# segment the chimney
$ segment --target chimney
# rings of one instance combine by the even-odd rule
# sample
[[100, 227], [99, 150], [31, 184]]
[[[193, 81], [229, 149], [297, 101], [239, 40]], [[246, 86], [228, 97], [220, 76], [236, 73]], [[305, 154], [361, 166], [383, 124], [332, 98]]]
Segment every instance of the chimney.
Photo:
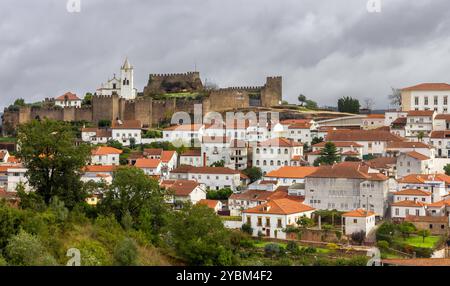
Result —
[[205, 168], [207, 164], [206, 163], [206, 152], [204, 152], [203, 155], [203, 165]]

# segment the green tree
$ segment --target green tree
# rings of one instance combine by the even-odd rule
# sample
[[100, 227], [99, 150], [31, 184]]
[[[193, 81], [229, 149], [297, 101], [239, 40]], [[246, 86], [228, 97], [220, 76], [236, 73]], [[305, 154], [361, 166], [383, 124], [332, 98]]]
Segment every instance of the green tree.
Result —
[[325, 140], [321, 137], [314, 137], [311, 142], [311, 146], [322, 142]]
[[340, 161], [341, 159], [337, 152], [336, 145], [332, 142], [327, 142], [322, 150], [321, 149], [320, 157], [315, 160], [314, 165], [314, 166], [325, 165], [331, 165]]
[[343, 112], [350, 113], [359, 114], [360, 105], [359, 100], [346, 96], [348, 97], [343, 97], [338, 100], [338, 110], [339, 112]]
[[51, 198], [56, 196], [63, 201], [68, 208], [72, 208], [77, 203], [84, 201], [86, 194], [83, 190], [83, 185], [80, 179], [82, 173], [81, 169], [85, 166], [89, 159], [90, 155], [90, 147], [85, 144], [75, 145], [75, 137], [69, 125], [63, 122], [46, 119], [42, 121], [34, 120], [19, 127], [18, 140], [20, 148], [17, 154], [26, 168], [28, 169], [26, 175], [30, 184], [43, 199], [47, 205]]
[[298, 101], [300, 102], [301, 106], [305, 106], [304, 105], [307, 99], [305, 95], [301, 94], [298, 96]]
[[450, 175], [450, 164], [446, 164], [448, 165], [444, 166], [444, 170], [446, 175]]
[[24, 231], [20, 231], [17, 235], [13, 236], [9, 241], [8, 245], [6, 246], [5, 251], [6, 257], [10, 265], [21, 266], [37, 266], [56, 265], [56, 261], [45, 249], [38, 237], [30, 234]]
[[189, 265], [198, 266], [227, 266], [233, 264], [233, 254], [231, 248], [230, 236], [229, 232], [224, 226], [222, 221], [214, 212], [214, 211], [203, 205], [194, 205], [194, 206], [187, 204], [180, 211], [174, 212], [170, 220], [168, 228], [168, 238], [166, 239], [176, 252], [177, 256], [186, 261]]
[[250, 167], [252, 168], [248, 168], [242, 171], [242, 173], [249, 177], [250, 181], [250, 182], [254, 182], [262, 178], [262, 170], [258, 167]]
[[424, 131], [419, 131], [418, 135], [417, 136], [418, 140], [421, 141], [422, 141], [425, 136], [425, 135]]
[[111, 147], [121, 150], [123, 149], [123, 144], [116, 140], [110, 140], [107, 142], [107, 146], [110, 147]]
[[215, 162], [212, 164], [211, 163], [211, 167], [224, 167], [225, 165], [225, 161], [223, 160]]
[[111, 125], [111, 120], [101, 119], [103, 120], [99, 120], [98, 123], [98, 127], [101, 128], [110, 127]]
[[92, 104], [92, 100], [93, 96], [92, 93], [86, 93], [85, 96], [82, 101], [82, 106], [91, 106]]
[[26, 105], [25, 100], [22, 98], [18, 98], [20, 99], [16, 99], [13, 104], [15, 106], [17, 106], [22, 107]]
[[120, 241], [114, 250], [114, 256], [115, 264], [119, 266], [133, 266], [137, 264], [138, 252], [136, 243], [131, 239], [129, 238], [124, 238], [124, 239]]
[[418, 230], [417, 233], [417, 234], [423, 238], [423, 242], [425, 242], [425, 238], [429, 236], [431, 235], [429, 234], [431, 234], [429, 230], [425, 229], [420, 229], [422, 230]]
[[233, 193], [233, 191], [232, 190], [228, 188], [224, 188], [216, 191], [215, 190], [211, 190], [207, 191], [207, 199], [216, 200], [228, 200], [228, 199]]
[[402, 222], [398, 227], [398, 229], [401, 233], [404, 239], [406, 239], [411, 234], [415, 232], [416, 230], [416, 228], [412, 223], [408, 222]]
[[312, 100], [308, 99], [307, 101], [306, 99], [305, 106], [306, 108], [311, 109], [318, 109], [318, 105], [317, 102], [316, 102]]
[[160, 188], [157, 182], [148, 176], [140, 169], [133, 167], [118, 167], [114, 174], [114, 178], [111, 186], [105, 193], [104, 197], [98, 206], [100, 213], [107, 214], [114, 214], [118, 221], [124, 223], [123, 218], [128, 212], [136, 227], [144, 232], [149, 240], [155, 243], [159, 243], [160, 239], [161, 229], [167, 224], [168, 208], [165, 201], [165, 194]]
[[131, 138], [129, 139], [130, 143], [130, 149], [135, 149], [136, 147], [136, 140], [135, 138]]
[[351, 239], [356, 242], [360, 244], [361, 246], [362, 244], [365, 240], [366, 239], [366, 235], [365, 231], [361, 230], [362, 231], [352, 233], [351, 235]]
[[391, 104], [395, 106], [401, 106], [401, 90], [396, 88], [391, 87], [393, 88], [391, 88], [392, 91], [390, 95], [388, 95], [388, 99], [389, 99]]

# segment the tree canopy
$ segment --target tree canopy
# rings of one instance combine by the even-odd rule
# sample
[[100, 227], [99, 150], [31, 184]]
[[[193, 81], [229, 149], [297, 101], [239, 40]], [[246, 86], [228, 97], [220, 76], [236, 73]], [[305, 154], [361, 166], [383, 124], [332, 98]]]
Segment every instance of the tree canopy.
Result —
[[360, 106], [359, 100], [351, 97], [345, 96], [347, 97], [343, 97], [338, 100], [338, 110], [339, 112], [343, 112], [350, 113], [359, 114]]
[[314, 164], [315, 166], [324, 165], [331, 165], [340, 161], [340, 157], [337, 152], [336, 145], [332, 142], [327, 142], [322, 150], [321, 149], [320, 157], [315, 160]]

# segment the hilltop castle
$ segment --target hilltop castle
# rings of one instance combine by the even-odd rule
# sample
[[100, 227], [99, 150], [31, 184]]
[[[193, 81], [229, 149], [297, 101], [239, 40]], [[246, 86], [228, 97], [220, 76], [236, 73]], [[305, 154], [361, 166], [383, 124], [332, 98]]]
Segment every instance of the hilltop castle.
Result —
[[150, 74], [148, 81], [142, 92], [138, 93], [134, 87], [133, 68], [127, 59], [121, 68], [121, 79], [114, 77], [98, 89], [93, 97], [91, 106], [78, 107], [34, 106], [28, 106], [10, 109], [6, 108], [3, 117], [3, 132], [12, 132], [19, 124], [24, 123], [36, 118], [47, 118], [66, 121], [85, 121], [97, 123], [101, 120], [140, 120], [145, 127], [155, 126], [163, 122], [169, 122], [173, 113], [183, 111], [193, 114], [195, 104], [202, 104], [203, 114], [212, 111], [220, 112], [253, 107], [271, 107], [280, 105], [282, 98], [282, 77], [267, 77], [265, 84], [261, 86], [247, 87], [232, 87], [217, 89], [206, 89], [201, 80], [199, 72], [193, 72], [170, 74]]

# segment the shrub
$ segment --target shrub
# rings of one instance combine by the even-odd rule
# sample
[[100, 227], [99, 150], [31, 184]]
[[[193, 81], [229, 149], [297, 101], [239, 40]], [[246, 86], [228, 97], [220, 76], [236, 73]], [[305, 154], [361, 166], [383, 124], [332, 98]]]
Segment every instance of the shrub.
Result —
[[384, 240], [381, 240], [377, 242], [377, 246], [382, 250], [387, 250], [389, 247], [389, 242]]
[[116, 247], [114, 251], [114, 256], [115, 264], [121, 266], [131, 266], [136, 265], [137, 258], [138, 256], [138, 252], [136, 244], [132, 239], [128, 238], [124, 238]]
[[264, 252], [266, 257], [271, 257], [278, 256], [280, 253], [280, 248], [279, 244], [274, 243], [270, 243], [266, 245], [265, 244]]
[[360, 232], [355, 232], [351, 234], [351, 239], [356, 242], [360, 244], [360, 245], [364, 242], [366, 238], [366, 234], [365, 231], [358, 231]]
[[332, 243], [328, 243], [327, 246], [328, 249], [334, 251], [340, 248], [339, 247], [337, 244]]
[[108, 255], [107, 251], [102, 244], [97, 241], [89, 239], [86, 239], [77, 244], [76, 247], [80, 250], [81, 256], [81, 266], [104, 266], [111, 265], [111, 261]]
[[243, 232], [248, 234], [251, 235], [253, 234], [253, 229], [250, 224], [246, 223], [242, 225], [241, 228], [241, 229]]
[[295, 255], [299, 254], [300, 253], [300, 249], [297, 243], [293, 241], [290, 241], [287, 243], [286, 250]]

